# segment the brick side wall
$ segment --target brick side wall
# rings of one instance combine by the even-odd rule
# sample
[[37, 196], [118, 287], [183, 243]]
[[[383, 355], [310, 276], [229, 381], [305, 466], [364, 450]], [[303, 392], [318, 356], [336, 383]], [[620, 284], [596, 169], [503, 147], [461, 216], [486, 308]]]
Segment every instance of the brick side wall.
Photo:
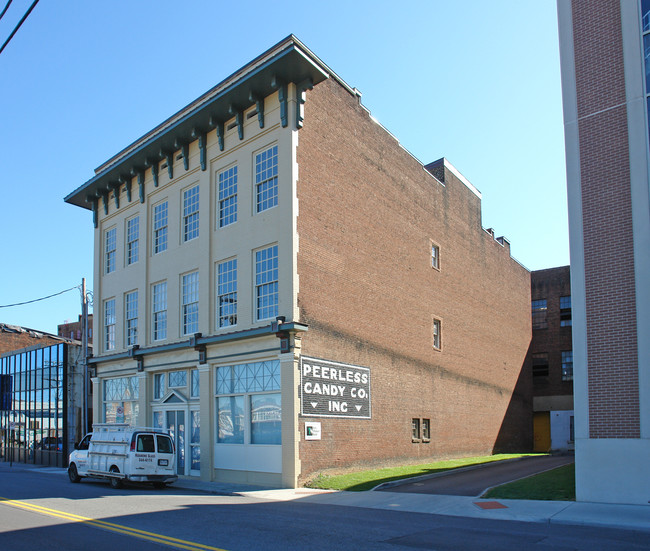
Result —
[[[589, 1], [573, 1], [573, 20], [575, 39], [576, 84], [578, 93], [579, 131], [584, 240], [588, 361], [589, 429], [591, 438], [636, 438], [640, 435], [635, 293], [627, 118], [619, 0], [599, 1], [597, 8]], [[616, 335], [615, 341], [607, 337]]]
[[549, 364], [549, 377], [535, 377], [533, 385], [533, 396], [569, 396], [573, 394], [573, 381], [562, 381], [562, 351], [572, 351], [572, 326], [561, 326], [560, 307], [560, 296], [571, 296], [570, 281], [570, 266], [561, 267], [535, 271], [531, 272], [531, 300], [547, 299], [547, 328], [541, 329], [533, 329], [531, 346], [530, 350], [531, 354], [542, 353], [548, 354]]
[[[303, 355], [370, 367], [372, 375], [372, 420], [310, 418], [322, 422], [322, 441], [301, 441], [302, 477], [326, 468], [492, 452], [496, 449], [529, 449], [532, 443], [530, 376], [521, 370], [531, 338], [529, 272], [509, 257], [509, 252], [481, 228], [480, 199], [446, 170], [444, 186], [423, 169], [343, 88], [330, 79], [308, 92], [304, 128], [299, 131], [298, 162], [299, 305], [301, 320], [311, 327], [302, 340]], [[410, 435], [412, 417], [431, 419], [431, 443], [413, 443]], [[442, 351], [432, 349], [432, 318], [442, 320]], [[431, 240], [440, 247], [440, 271], [432, 269], [430, 261]]]
[[19, 332], [21, 333], [9, 332], [0, 330], [0, 355], [17, 350], [34, 346], [46, 346], [61, 342], [60, 339], [56, 339], [36, 332]]

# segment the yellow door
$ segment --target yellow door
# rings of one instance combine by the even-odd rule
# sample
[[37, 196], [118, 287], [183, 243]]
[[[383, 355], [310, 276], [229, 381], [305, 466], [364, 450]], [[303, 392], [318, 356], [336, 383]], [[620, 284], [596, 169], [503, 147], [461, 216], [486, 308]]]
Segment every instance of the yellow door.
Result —
[[550, 451], [551, 445], [550, 422], [550, 412], [535, 412], [533, 422], [534, 420], [534, 452], [543, 453]]

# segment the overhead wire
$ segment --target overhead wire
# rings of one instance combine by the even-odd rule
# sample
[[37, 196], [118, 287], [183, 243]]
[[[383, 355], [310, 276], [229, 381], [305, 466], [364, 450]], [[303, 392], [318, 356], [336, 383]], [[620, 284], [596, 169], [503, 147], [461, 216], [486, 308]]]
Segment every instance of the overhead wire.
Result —
[[12, 0], [8, 0], [7, 4], [6, 4], [4, 9], [3, 10], [1, 14], [0, 12], [0, 19], [2, 19], [2, 18], [5, 14], [12, 2]]
[[[0, 48], [0, 55], [3, 51], [8, 44], [30, 14], [36, 5], [40, 0], [35, 0], [21, 19], [10, 35], [4, 43]], [[11, 2], [11, 0], [10, 1], [5, 8], [3, 15], [6, 10]]]
[[13, 304], [4, 305], [0, 305], [0, 308], [5, 308], [24, 305], [48, 299], [65, 293], [76, 289], [80, 289], [80, 285], [78, 285], [71, 288], [40, 298]]

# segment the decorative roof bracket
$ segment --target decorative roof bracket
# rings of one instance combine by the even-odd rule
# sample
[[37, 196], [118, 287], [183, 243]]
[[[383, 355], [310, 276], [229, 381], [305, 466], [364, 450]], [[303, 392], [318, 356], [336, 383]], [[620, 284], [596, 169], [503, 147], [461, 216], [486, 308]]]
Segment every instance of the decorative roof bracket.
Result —
[[131, 178], [129, 177], [120, 176], [117, 181], [121, 184], [119, 185], [124, 185], [126, 190], [127, 200], [129, 202], [131, 202], [132, 198], [131, 189]]
[[280, 104], [280, 110], [282, 127], [288, 127], [288, 85], [280, 80], [274, 75], [271, 83], [273, 87], [278, 89], [278, 97]]
[[145, 201], [144, 177], [144, 172], [140, 171], [137, 174], [137, 179], [139, 190], [139, 195], [140, 203], [144, 203]]
[[[91, 202], [93, 217], [93, 225], [95, 229], [98, 227], [98, 202], [96, 198], [92, 198], [89, 202]], [[90, 199], [88, 196], [87, 201]]]
[[306, 99], [306, 91], [313, 89], [313, 79], [306, 79], [296, 86], [296, 128], [303, 128], [304, 118], [304, 106]]
[[254, 102], [256, 105], [258, 119], [260, 129], [264, 128], [264, 97], [260, 98], [254, 93], [250, 91], [249, 97], [249, 101]]
[[119, 198], [121, 186], [120, 186], [119, 182], [116, 184], [110, 184], [113, 192], [115, 205], [116, 209], [119, 209]]
[[108, 215], [108, 193], [106, 192], [104, 193], [102, 193], [102, 199], [104, 210], [105, 215]]
[[185, 142], [181, 142], [178, 138], [174, 143], [174, 147], [181, 150], [181, 155], [183, 159], [184, 169], [187, 171], [189, 168], [189, 143]]
[[167, 162], [168, 176], [170, 180], [173, 179], [173, 169], [174, 153], [172, 152], [165, 152], [161, 151], [160, 156], [165, 158], [166, 162]]
[[211, 117], [210, 122], [212, 124], [215, 126], [219, 145], [220, 151], [224, 151], [224, 122], [220, 120], [216, 120]]
[[201, 170], [204, 171], [206, 170], [206, 166], [207, 160], [206, 161], [207, 153], [207, 137], [206, 133], [201, 133], [198, 139], [198, 143], [200, 154], [200, 162]]
[[154, 184], [154, 187], [158, 187], [159, 183], [159, 162], [156, 160], [152, 160], [148, 158], [145, 161], [145, 167], [151, 167], [152, 176]]

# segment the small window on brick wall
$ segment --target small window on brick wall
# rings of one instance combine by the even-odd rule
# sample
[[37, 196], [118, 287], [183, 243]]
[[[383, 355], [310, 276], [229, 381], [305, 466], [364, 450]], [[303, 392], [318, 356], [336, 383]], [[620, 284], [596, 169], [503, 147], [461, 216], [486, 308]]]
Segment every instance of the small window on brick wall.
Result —
[[441, 320], [437, 319], [433, 319], [433, 346], [435, 350], [441, 350]]
[[421, 432], [422, 440], [427, 442], [430, 441], [430, 419], [422, 419], [421, 422]]
[[412, 440], [415, 441], [420, 441], [420, 419], [418, 418], [412, 418]]
[[542, 299], [538, 300], [533, 300], [531, 305], [532, 315], [532, 329], [542, 329], [547, 328], [547, 303], [546, 299]]
[[572, 326], [572, 317], [571, 296], [560, 296], [560, 323], [561, 327], [567, 327]]
[[430, 248], [431, 256], [431, 267], [435, 269], [440, 270], [440, 247], [431, 241], [430, 245], [431, 249]]

